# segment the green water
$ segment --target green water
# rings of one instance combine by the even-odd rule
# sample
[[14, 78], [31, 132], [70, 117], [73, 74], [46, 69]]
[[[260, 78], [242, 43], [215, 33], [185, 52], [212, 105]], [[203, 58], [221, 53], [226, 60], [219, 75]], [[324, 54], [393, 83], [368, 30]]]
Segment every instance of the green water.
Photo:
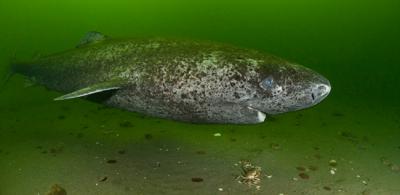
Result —
[[[399, 89], [400, 57], [400, 1], [393, 0], [371, 1], [342, 0], [318, 1], [314, 0], [298, 1], [281, 0], [251, 1], [163, 1], [159, 0], [141, 1], [104, 0], [76, 1], [23, 0], [9, 1], [1, 0], [0, 8], [0, 75], [4, 75], [10, 59], [15, 55], [17, 59], [29, 59], [39, 54], [47, 54], [72, 48], [87, 31], [96, 30], [114, 37], [180, 37], [232, 43], [239, 46], [263, 50], [307, 66], [319, 72], [331, 81], [332, 91], [329, 97], [320, 104], [310, 109], [276, 116], [259, 125], [196, 125], [152, 118], [105, 107], [83, 100], [56, 102], [51, 100], [60, 94], [26, 82], [21, 75], [14, 75], [0, 91], [0, 195], [46, 194], [53, 184], [58, 184], [71, 194], [291, 194], [400, 194], [400, 94]], [[253, 164], [262, 168], [262, 176], [259, 190], [240, 183], [234, 178], [242, 173], [238, 164], [239, 160], [250, 160]], [[191, 178], [202, 178], [203, 182], [193, 182]], [[337, 165], [333, 166], [330, 160], [335, 160]]]

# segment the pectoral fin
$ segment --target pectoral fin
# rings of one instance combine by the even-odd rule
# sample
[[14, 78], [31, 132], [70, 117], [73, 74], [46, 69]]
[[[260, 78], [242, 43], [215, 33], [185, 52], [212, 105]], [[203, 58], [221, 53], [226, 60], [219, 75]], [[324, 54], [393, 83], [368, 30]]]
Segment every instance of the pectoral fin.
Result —
[[62, 96], [55, 98], [54, 100], [58, 101], [59, 100], [64, 100], [82, 97], [97, 93], [98, 93], [111, 90], [116, 90], [121, 88], [124, 84], [124, 82], [119, 80], [114, 80], [116, 81], [109, 81], [95, 84], [78, 90]]

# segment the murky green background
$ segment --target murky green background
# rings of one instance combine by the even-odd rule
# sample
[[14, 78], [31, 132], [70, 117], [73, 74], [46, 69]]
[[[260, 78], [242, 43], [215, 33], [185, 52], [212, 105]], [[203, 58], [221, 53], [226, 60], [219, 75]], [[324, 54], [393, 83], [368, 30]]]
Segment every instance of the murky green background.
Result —
[[[77, 1], [22, 0], [10, 1], [0, 0], [0, 75], [4, 75], [10, 59], [14, 56], [18, 59], [28, 59], [40, 54], [46, 54], [72, 48], [87, 31], [96, 30], [114, 37], [128, 37], [159, 36], [192, 38], [232, 43], [239, 46], [263, 50], [310, 67], [329, 78], [333, 88], [330, 96], [322, 103], [311, 109], [277, 116], [263, 124], [246, 126], [230, 125], [194, 125], [152, 118], [108, 108], [83, 100], [52, 102], [59, 94], [26, 82], [21, 75], [14, 75], [0, 91], [0, 195], [18, 194], [46, 194], [52, 185], [58, 183], [70, 194], [246, 194], [399, 194], [400, 168], [400, 91], [400, 57], [400, 2], [395, 0], [372, 1], [340, 0], [319, 1], [315, 0], [298, 1], [280, 0], [254, 1], [191, 1], [175, 0], [171, 1], [151, 0], [124, 1], [120, 0]], [[240, 174], [240, 167], [236, 164], [243, 158], [264, 169], [260, 190], [238, 183], [235, 177]], [[191, 178], [201, 177], [203, 182], [192, 182]], [[300, 178], [299, 173], [306, 173], [310, 178]], [[338, 161], [337, 166], [329, 165], [330, 160]], [[221, 137], [215, 137], [213, 133], [221, 133]]]

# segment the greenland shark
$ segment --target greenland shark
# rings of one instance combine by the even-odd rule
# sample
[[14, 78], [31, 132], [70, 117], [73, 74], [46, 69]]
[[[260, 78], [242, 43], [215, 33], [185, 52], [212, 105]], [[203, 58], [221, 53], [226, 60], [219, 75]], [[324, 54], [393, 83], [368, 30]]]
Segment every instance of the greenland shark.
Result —
[[98, 102], [113, 107], [157, 117], [195, 123], [217, 123], [254, 124], [263, 122], [271, 115], [304, 109], [315, 105], [322, 101], [330, 93], [331, 87], [329, 81], [324, 77], [312, 70], [303, 66], [263, 52], [234, 46], [228, 44], [205, 41], [157, 38], [139, 39], [115, 39], [93, 31], [88, 33], [75, 48], [63, 52], [41, 57], [32, 61], [11, 64], [12, 72], [19, 73], [28, 77], [47, 88], [64, 94], [54, 100], [64, 100], [85, 97], [89, 99], [99, 96]]

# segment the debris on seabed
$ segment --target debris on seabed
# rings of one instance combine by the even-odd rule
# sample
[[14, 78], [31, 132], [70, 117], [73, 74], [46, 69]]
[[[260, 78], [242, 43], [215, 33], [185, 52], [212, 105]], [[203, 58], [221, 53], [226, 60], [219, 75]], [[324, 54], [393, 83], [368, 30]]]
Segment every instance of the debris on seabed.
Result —
[[219, 137], [223, 135], [220, 133], [215, 133], [213, 134], [215, 137]]
[[104, 176], [100, 178], [99, 181], [100, 182], [104, 182], [109, 178], [106, 176]]
[[391, 171], [395, 172], [399, 172], [400, 170], [400, 166], [397, 164], [389, 160], [385, 157], [381, 157], [381, 159], [380, 159], [383, 165], [388, 166], [386, 167], [390, 168]]
[[330, 170], [330, 174], [335, 175], [337, 170], [336, 168], [331, 168]]
[[118, 154], [125, 154], [127, 152], [124, 150], [120, 150], [119, 149]]
[[199, 177], [195, 177], [191, 178], [191, 181], [194, 182], [202, 182], [205, 180], [203, 178]]
[[206, 154], [206, 152], [202, 150], [198, 150], [197, 152], [196, 150], [196, 154], [202, 155]]
[[155, 167], [161, 167], [161, 162], [157, 161], [155, 164]]
[[305, 168], [301, 166], [297, 166], [296, 169], [299, 171], [306, 171], [306, 168]]
[[281, 149], [281, 145], [277, 143], [271, 143], [270, 146], [271, 149], [276, 150], [280, 150]]
[[317, 171], [318, 169], [318, 167], [313, 165], [311, 165], [307, 168], [312, 171]]
[[57, 184], [54, 184], [51, 188], [49, 192], [48, 191], [47, 195], [65, 195], [67, 194], [66, 190], [62, 188], [62, 187]]
[[117, 160], [113, 159], [112, 159], [105, 161], [109, 164], [113, 164], [117, 163]]
[[304, 173], [300, 173], [298, 174], [300, 178], [305, 179], [309, 179], [310, 177], [308, 174], [303, 172]]
[[337, 166], [337, 161], [335, 160], [330, 160], [329, 163], [330, 166], [335, 167]]
[[148, 133], [144, 135], [145, 139], [147, 140], [151, 140], [153, 137], [153, 135]]

